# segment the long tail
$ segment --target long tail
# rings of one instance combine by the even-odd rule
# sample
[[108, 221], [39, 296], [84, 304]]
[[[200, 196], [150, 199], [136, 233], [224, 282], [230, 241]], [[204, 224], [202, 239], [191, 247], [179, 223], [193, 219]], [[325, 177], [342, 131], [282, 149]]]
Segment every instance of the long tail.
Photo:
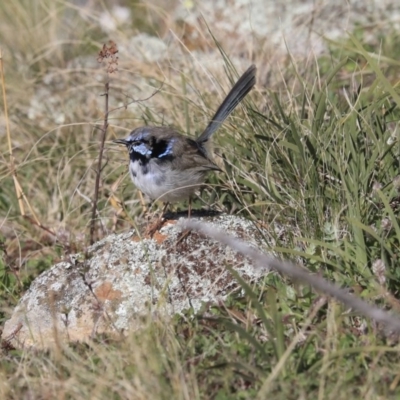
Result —
[[251, 65], [243, 74], [236, 83], [222, 103], [204, 131], [196, 140], [199, 144], [207, 142], [211, 136], [220, 126], [229, 115], [250, 91], [256, 83], [256, 65]]

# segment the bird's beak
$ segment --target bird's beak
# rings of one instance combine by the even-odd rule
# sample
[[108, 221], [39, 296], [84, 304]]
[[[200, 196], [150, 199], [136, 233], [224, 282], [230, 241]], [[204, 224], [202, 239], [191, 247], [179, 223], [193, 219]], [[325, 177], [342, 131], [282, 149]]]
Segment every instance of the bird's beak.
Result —
[[122, 144], [126, 146], [130, 145], [129, 144], [129, 141], [125, 139], [118, 139], [111, 141], [116, 144]]

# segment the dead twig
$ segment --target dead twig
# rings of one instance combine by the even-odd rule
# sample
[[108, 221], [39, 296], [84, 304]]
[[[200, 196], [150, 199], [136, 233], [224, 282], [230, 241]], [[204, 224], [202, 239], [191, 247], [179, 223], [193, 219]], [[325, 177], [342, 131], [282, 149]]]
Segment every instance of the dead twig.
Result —
[[[2, 54], [0, 48], [0, 70], [2, 90], [2, 94], [4, 106], [4, 110], [7, 140], [10, 160], [9, 164], [10, 168], [10, 173], [13, 179], [20, 212], [21, 216], [28, 220], [33, 224], [44, 230], [54, 236], [57, 236], [51, 229], [44, 226], [40, 221], [29, 202], [26, 196], [18, 179], [16, 170], [15, 159], [13, 155], [11, 137], [9, 122], [7, 100], [5, 87], [5, 83]], [[27, 206], [32, 216], [32, 217], [27, 215], [25, 210], [24, 201]]]
[[394, 315], [364, 301], [348, 292], [348, 290], [341, 288], [335, 284], [330, 282], [319, 276], [312, 274], [305, 269], [289, 262], [283, 262], [271, 257], [252, 247], [246, 243], [223, 232], [217, 230], [210, 225], [191, 220], [181, 223], [182, 229], [190, 229], [198, 231], [203, 234], [228, 246], [245, 256], [253, 260], [257, 266], [262, 267], [268, 266], [271, 269], [295, 280], [308, 284], [318, 291], [324, 294], [335, 298], [351, 309], [383, 326], [387, 329], [383, 332], [388, 336], [394, 333], [400, 333], [400, 319]]
[[104, 113], [103, 126], [100, 128], [101, 132], [99, 155], [97, 164], [95, 186], [90, 227], [90, 244], [93, 244], [95, 240], [95, 235], [97, 207], [99, 194], [100, 180], [101, 175], [105, 140], [108, 127], [109, 105], [109, 75], [117, 71], [118, 62], [118, 58], [116, 55], [118, 51], [115, 41], [110, 41], [108, 47], [105, 43], [102, 49], [99, 53], [97, 61], [101, 63], [106, 60], [107, 64], [106, 69], [107, 76], [105, 86], [105, 91], [103, 95], [105, 98], [105, 108]]

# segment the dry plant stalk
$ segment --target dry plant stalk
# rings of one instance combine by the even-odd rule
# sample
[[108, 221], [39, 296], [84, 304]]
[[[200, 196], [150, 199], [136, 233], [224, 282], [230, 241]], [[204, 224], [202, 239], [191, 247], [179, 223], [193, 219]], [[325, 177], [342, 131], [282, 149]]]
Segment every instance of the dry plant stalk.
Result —
[[95, 234], [97, 207], [99, 194], [100, 178], [101, 174], [105, 140], [108, 127], [109, 103], [109, 75], [117, 71], [118, 61], [117, 55], [118, 51], [116, 43], [110, 40], [108, 45], [104, 44], [98, 55], [97, 61], [100, 63], [107, 61], [106, 71], [107, 75], [105, 86], [105, 91], [103, 95], [105, 98], [105, 107], [103, 125], [100, 129], [102, 134], [100, 141], [100, 145], [98, 161], [96, 171], [95, 187], [90, 226], [90, 244], [93, 244], [95, 239], [94, 235]]
[[[10, 167], [10, 172], [13, 178], [16, 195], [18, 200], [19, 208], [21, 216], [27, 219], [32, 223], [37, 226], [43, 229], [49, 233], [55, 236], [55, 233], [50, 229], [42, 225], [35, 213], [23, 191], [22, 187], [19, 182], [16, 169], [15, 163], [15, 159], [13, 155], [8, 113], [7, 96], [6, 98], [5, 81], [4, 74], [2, 53], [0, 48], [0, 73], [1, 77], [2, 93], [4, 106], [4, 110], [7, 140], [10, 159], [9, 165]], [[28, 207], [32, 217], [26, 214], [24, 204], [24, 200]]]
[[181, 224], [183, 229], [191, 229], [199, 232], [230, 247], [234, 250], [253, 260], [257, 266], [268, 266], [273, 270], [291, 278], [309, 285], [323, 294], [337, 299], [347, 307], [351, 308], [360, 314], [374, 321], [378, 324], [381, 324], [387, 329], [383, 332], [387, 335], [394, 333], [400, 333], [400, 319], [376, 306], [370, 304], [351, 294], [346, 290], [330, 282], [319, 276], [312, 274], [302, 267], [288, 262], [283, 262], [267, 255], [236, 238], [216, 229], [208, 224], [192, 221], [187, 221]]

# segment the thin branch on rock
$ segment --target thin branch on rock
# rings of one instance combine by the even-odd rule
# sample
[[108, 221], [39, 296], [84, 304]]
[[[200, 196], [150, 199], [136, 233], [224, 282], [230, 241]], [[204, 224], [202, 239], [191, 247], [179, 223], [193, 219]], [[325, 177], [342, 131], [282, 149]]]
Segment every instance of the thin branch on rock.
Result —
[[302, 267], [288, 262], [283, 262], [271, 257], [252, 247], [246, 243], [223, 232], [208, 224], [192, 221], [186, 221], [182, 224], [182, 229], [188, 229], [195, 230], [232, 248], [232, 249], [253, 260], [258, 267], [268, 267], [273, 270], [298, 281], [308, 284], [318, 291], [324, 294], [335, 298], [341, 302], [347, 307], [351, 308], [360, 314], [384, 326], [388, 329], [384, 332], [387, 336], [393, 333], [400, 333], [400, 319], [394, 315], [364, 301], [352, 294], [347, 290], [336, 285], [319, 276], [312, 274]]
[[118, 58], [116, 55], [118, 51], [115, 41], [110, 41], [109, 46], [104, 44], [102, 49], [99, 53], [98, 62], [101, 63], [106, 60], [107, 64], [106, 70], [107, 74], [107, 80], [105, 84], [105, 90], [104, 94], [105, 100], [105, 105], [103, 125], [100, 129], [102, 133], [100, 141], [100, 146], [96, 174], [94, 197], [93, 201], [90, 228], [90, 244], [94, 244], [95, 238], [96, 216], [99, 193], [100, 181], [105, 141], [108, 127], [109, 105], [109, 75], [117, 71], [118, 62]]

